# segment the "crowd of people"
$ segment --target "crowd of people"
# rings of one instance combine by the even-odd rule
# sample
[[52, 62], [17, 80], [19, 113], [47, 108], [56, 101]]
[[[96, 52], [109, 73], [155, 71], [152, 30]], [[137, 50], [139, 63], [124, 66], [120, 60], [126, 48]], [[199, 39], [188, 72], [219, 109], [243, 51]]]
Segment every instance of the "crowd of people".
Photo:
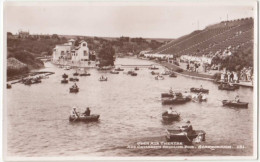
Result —
[[223, 71], [221, 74], [221, 76], [220, 81], [232, 83], [239, 83], [241, 81], [249, 82], [253, 81], [253, 68], [251, 67], [247, 67], [249, 68], [244, 67], [241, 71], [237, 72], [231, 71]]

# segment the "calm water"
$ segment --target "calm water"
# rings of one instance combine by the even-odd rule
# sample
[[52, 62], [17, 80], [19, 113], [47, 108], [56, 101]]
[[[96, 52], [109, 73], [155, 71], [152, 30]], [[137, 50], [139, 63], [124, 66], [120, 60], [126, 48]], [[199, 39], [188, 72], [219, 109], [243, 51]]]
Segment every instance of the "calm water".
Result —
[[[60, 69], [47, 62], [46, 68], [41, 71], [54, 71], [55, 75], [51, 75], [49, 79], [43, 79], [41, 84], [26, 86], [22, 84], [14, 84], [11, 90], [7, 90], [7, 114], [8, 148], [7, 152], [9, 156], [148, 156], [155, 156], [218, 155], [252, 155], [253, 139], [253, 90], [249, 88], [241, 88], [235, 92], [219, 91], [216, 85], [211, 82], [207, 81], [192, 79], [180, 76], [176, 78], [167, 78], [164, 80], [155, 80], [148, 69], [141, 69], [137, 72], [139, 76], [134, 77], [121, 73], [117, 75], [90, 69], [91, 77], [79, 77], [80, 81], [77, 83], [81, 91], [77, 94], [69, 94], [69, 88], [73, 83], [65, 84], [60, 84], [61, 76], [66, 70]], [[204, 145], [244, 145], [246, 149], [217, 149], [213, 150], [207, 149], [202, 150], [194, 149], [127, 149], [127, 145], [133, 145], [137, 142], [152, 141], [165, 141], [165, 128], [173, 128], [184, 123], [187, 120], [191, 120], [194, 129], [204, 130], [206, 133], [206, 142], [201, 143]], [[168, 91], [170, 86], [176, 90], [183, 90], [202, 85], [210, 90], [207, 102], [201, 103], [190, 102], [182, 105], [173, 106], [175, 110], [181, 113], [181, 121], [170, 124], [164, 124], [161, 120], [161, 113], [170, 107], [161, 105], [160, 94]], [[91, 113], [100, 114], [100, 121], [92, 123], [70, 123], [68, 117], [72, 106], [77, 106], [83, 111], [87, 105], [91, 108]], [[223, 107], [220, 100], [225, 99], [233, 99], [238, 93], [242, 101], [249, 102], [249, 109], [238, 109]], [[152, 64], [150, 62], [143, 60], [124, 58], [119, 58], [116, 63], [121, 64]], [[108, 82], [99, 82], [98, 80], [101, 74], [108, 77]], [[75, 71], [71, 70], [66, 72], [71, 76]], [[162, 66], [159, 71], [163, 71]]]

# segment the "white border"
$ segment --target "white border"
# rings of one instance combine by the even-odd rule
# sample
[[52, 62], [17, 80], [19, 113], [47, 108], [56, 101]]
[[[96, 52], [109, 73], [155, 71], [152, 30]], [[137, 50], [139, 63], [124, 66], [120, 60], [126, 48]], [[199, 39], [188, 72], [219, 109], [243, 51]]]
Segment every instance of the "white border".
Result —
[[[87, 5], [110, 6], [158, 6], [185, 5], [212, 5], [230, 4], [243, 5], [253, 5], [255, 10], [254, 19], [254, 80], [255, 78], [254, 87], [254, 115], [253, 130], [255, 130], [253, 134], [254, 140], [253, 156], [208, 156], [184, 157], [180, 156], [168, 157], [151, 157], [153, 156], [147, 157], [90, 157], [32, 157], [34, 158], [26, 157], [5, 157], [5, 160], [12, 161], [55, 161], [96, 160], [132, 160], [182, 160], [235, 160], [233, 159], [242, 160], [251, 160], [257, 158], [257, 145], [259, 141], [257, 141], [258, 134], [257, 129], [259, 132], [258, 117], [258, 108], [257, 108], [259, 100], [258, 91], [258, 65], [259, 61], [257, 56], [258, 52], [258, 23], [259, 18], [258, 11], [258, 5], [256, 0], [229, 0], [228, 2], [223, 0], [218, 1], [216, 0], [212, 1], [208, 0], [202, 0], [191, 2], [193, 1], [189, 0], [179, 1], [181, 0], [159, 2], [157, 1], [150, 1], [132, 2], [126, 1], [116, 2], [86, 1], [74, 2], [68, 1], [58, 2], [44, 1], [32, 2], [28, 3], [11, 1], [7, 3], [3, 3], [3, 0], [1, 0], [1, 11], [5, 10], [3, 6], [12, 5], [28, 6], [41, 5], [51, 6], [55, 5], [64, 6], [70, 6], [73, 2], [73, 5], [77, 4], [79, 6]], [[0, 45], [2, 55], [0, 57], [1, 60], [6, 60], [6, 40], [6, 32], [2, 34], [6, 29], [3, 24], [5, 21], [4, 13], [2, 11], [0, 15], [3, 21], [1, 24], [1, 39], [4, 44], [2, 49]], [[7, 132], [6, 126], [6, 122], [3, 122], [3, 126], [4, 127], [0, 126], [4, 132], [2, 139], [5, 144], [1, 150], [2, 150], [0, 154], [1, 157], [4, 157], [6, 154], [6, 138]], [[6, 75], [6, 70], [4, 71], [6, 63], [5, 61], [2, 61], [2, 65], [0, 68], [1, 72], [1, 78]], [[1, 88], [2, 92], [6, 90], [6, 82], [5, 80], [0, 79], [0, 84], [4, 86]], [[5, 93], [1, 93], [0, 97], [3, 97], [3, 104], [6, 108], [6, 96], [2, 95]], [[3, 114], [0, 112], [1, 117], [6, 121], [6, 117], [2, 115], [6, 113], [4, 108]], [[200, 4], [197, 2], [201, 2]], [[1, 156], [4, 152], [3, 156]]]

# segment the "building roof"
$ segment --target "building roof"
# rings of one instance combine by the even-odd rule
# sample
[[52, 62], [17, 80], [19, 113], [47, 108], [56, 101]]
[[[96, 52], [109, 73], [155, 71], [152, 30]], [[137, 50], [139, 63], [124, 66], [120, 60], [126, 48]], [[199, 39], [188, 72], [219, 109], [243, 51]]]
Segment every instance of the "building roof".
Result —
[[81, 44], [82, 43], [87, 41], [82, 40], [79, 42]]
[[75, 42], [75, 40], [73, 39], [71, 39], [67, 42]]

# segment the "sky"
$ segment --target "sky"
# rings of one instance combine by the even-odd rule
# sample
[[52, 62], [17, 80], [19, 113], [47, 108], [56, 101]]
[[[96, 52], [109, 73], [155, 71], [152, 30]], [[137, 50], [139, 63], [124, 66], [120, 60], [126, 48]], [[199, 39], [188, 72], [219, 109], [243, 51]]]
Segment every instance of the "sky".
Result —
[[205, 3], [205, 1], [196, 1], [196, 3], [187, 2], [183, 3], [179, 2], [156, 3], [146, 2], [125, 2], [119, 3], [113, 2], [81, 2], [77, 3], [67, 2], [55, 2], [29, 3], [23, 2], [19, 3], [11, 2], [5, 2], [4, 15], [5, 19], [4, 23], [5, 31], [11, 32], [14, 34], [18, 32], [18, 30], [28, 30], [32, 34], [49, 34], [72, 35], [97, 36], [112, 37], [128, 36], [131, 37], [158, 38], [177, 38], [198, 29], [203, 30], [206, 26], [226, 20], [230, 20], [248, 17], [254, 17], [255, 10], [253, 2], [241, 4], [236, 1], [236, 3]]

